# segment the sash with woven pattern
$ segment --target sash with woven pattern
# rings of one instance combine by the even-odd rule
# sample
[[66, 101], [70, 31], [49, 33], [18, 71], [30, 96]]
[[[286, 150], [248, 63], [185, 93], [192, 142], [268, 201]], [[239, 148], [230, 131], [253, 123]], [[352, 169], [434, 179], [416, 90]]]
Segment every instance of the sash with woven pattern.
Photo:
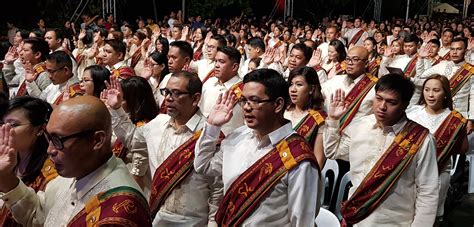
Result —
[[346, 62], [344, 61], [341, 62], [336, 64], [335, 67], [335, 75], [345, 74], [346, 68]]
[[310, 109], [308, 114], [295, 126], [294, 125], [294, 129], [299, 135], [303, 136], [310, 145], [313, 145], [315, 141], [319, 128], [324, 123], [327, 116], [327, 115], [324, 111], [320, 110], [314, 110]]
[[235, 180], [228, 189], [220, 205], [215, 217], [216, 221], [219, 226], [237, 226], [243, 223], [253, 212], [260, 204], [265, 197], [281, 179], [286, 174], [303, 161], [307, 160], [313, 163], [317, 167], [317, 162], [312, 150], [304, 138], [297, 134], [294, 134], [279, 142], [276, 147], [270, 151], [263, 157], [258, 160]]
[[381, 58], [380, 57], [376, 57], [376, 58], [369, 62], [368, 65], [368, 72], [375, 77], [378, 77], [378, 73], [380, 66], [381, 62]]
[[450, 51], [449, 51], [442, 57], [443, 59], [444, 60], [450, 60]]
[[133, 54], [131, 57], [131, 62], [130, 67], [133, 68], [135, 67], [141, 58], [142, 56], [141, 48], [138, 48]]
[[454, 97], [461, 88], [469, 81], [471, 77], [474, 72], [474, 68], [471, 64], [467, 63], [464, 63], [456, 72], [450, 79], [449, 82], [450, 82], [451, 96]]
[[[127, 156], [128, 151], [127, 147], [125, 147], [119, 138], [117, 138], [112, 146], [112, 151], [114, 155], [118, 158], [122, 159], [125, 163], [126, 154]], [[146, 124], [148, 122], [144, 121], [140, 121], [135, 124], [135, 125], [137, 128], [142, 126]]]
[[116, 226], [140, 226], [151, 227], [151, 217], [147, 202], [142, 193], [133, 188], [126, 186], [121, 186], [98, 194], [90, 199], [82, 210], [69, 222], [68, 227]]
[[[47, 184], [52, 180], [58, 176], [58, 174], [50, 158], [46, 159], [42, 168], [41, 173], [33, 182], [29, 183], [25, 182], [27, 186], [32, 188], [36, 192], [40, 191], [44, 191]], [[23, 225], [16, 222], [13, 218], [13, 216], [7, 207], [4, 205], [0, 210], [0, 226], [5, 227], [18, 227]]]
[[113, 69], [111, 74], [114, 76], [119, 78], [123, 80], [123, 79], [127, 79], [127, 78], [135, 76], [135, 74], [134, 70], [130, 67], [126, 66], [123, 66], [117, 69]]
[[359, 40], [363, 34], [364, 32], [364, 30], [360, 29], [351, 39], [348, 45], [348, 46], [352, 44], [354, 44], [355, 45]]
[[339, 130], [341, 132], [348, 126], [356, 114], [365, 97], [369, 92], [375, 85], [377, 83], [378, 79], [370, 74], [366, 74], [352, 89], [347, 95], [344, 101], [348, 108], [346, 112], [340, 119], [339, 122], [340, 127]]
[[[68, 94], [69, 98], [73, 98], [75, 97], [84, 95], [84, 91], [80, 88], [80, 83], [74, 83], [68, 87]], [[56, 99], [53, 104], [58, 105], [63, 102], [64, 94], [65, 93], [61, 93]]]
[[390, 146], [365, 177], [352, 196], [342, 204], [341, 212], [345, 222], [351, 224], [356, 224], [367, 217], [382, 203], [403, 173], [407, 170], [423, 143], [426, 137], [430, 133], [427, 129], [413, 121], [409, 120], [401, 131], [399, 132]]
[[411, 59], [407, 65], [406, 66], [404, 70], [404, 76], [407, 78], [411, 78], [415, 76], [416, 72], [416, 65], [418, 60], [418, 56], [416, 53]]
[[438, 170], [442, 170], [445, 166], [457, 142], [461, 142], [463, 138], [458, 139], [461, 134], [462, 136], [468, 121], [457, 111], [453, 110], [443, 122], [433, 135], [436, 139], [436, 149], [438, 166]]
[[[44, 62], [42, 62], [34, 66], [33, 71], [34, 69], [34, 80], [36, 80], [41, 73], [46, 71], [46, 67]], [[27, 95], [27, 84], [26, 78], [21, 84], [18, 89], [16, 95], [18, 97]]]

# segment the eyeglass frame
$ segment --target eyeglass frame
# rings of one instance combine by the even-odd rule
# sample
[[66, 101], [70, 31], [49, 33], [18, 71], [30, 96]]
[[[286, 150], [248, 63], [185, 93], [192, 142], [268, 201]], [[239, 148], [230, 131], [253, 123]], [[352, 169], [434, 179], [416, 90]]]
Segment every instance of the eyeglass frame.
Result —
[[178, 98], [182, 95], [189, 94], [187, 95], [191, 95], [191, 93], [189, 92], [185, 92], [174, 89], [162, 88], [158, 90], [160, 91], [160, 93], [163, 97], [167, 97], [169, 95], [173, 98]]
[[50, 73], [48, 74], [53, 74], [62, 69], [66, 67], [66, 65], [63, 66], [53, 70], [46, 69], [46, 72]]
[[272, 98], [261, 100], [255, 100], [247, 99], [246, 97], [242, 96], [237, 100], [238, 105], [239, 104], [243, 109], [247, 103], [251, 108], [258, 108], [260, 107], [262, 103], [269, 103], [275, 101], [275, 99], [270, 99]]
[[362, 59], [358, 57], [350, 58], [348, 55], [345, 59], [346, 63], [357, 64], [361, 62], [362, 61], [366, 61], [369, 59]]
[[[48, 132], [45, 130], [44, 129], [44, 134], [47, 141], [53, 145], [57, 150], [63, 150], [64, 148], [64, 142], [65, 142], [70, 139], [84, 136], [92, 133], [98, 131], [95, 129], [90, 129], [88, 130], [81, 131], [77, 133], [76, 133], [66, 136], [60, 136], [62, 137], [57, 136], [53, 136]], [[58, 139], [55, 141], [59, 141], [58, 145], [57, 143], [56, 145], [53, 139]]]

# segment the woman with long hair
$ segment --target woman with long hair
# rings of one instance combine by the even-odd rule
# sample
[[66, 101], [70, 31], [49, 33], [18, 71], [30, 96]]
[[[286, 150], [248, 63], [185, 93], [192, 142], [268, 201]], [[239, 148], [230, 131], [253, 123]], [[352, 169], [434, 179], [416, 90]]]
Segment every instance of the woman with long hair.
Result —
[[[44, 136], [44, 132], [52, 110], [51, 105], [43, 100], [27, 96], [15, 98], [9, 101], [5, 109], [2, 109], [1, 118], [2, 127], [1, 128], [2, 133], [8, 133], [13, 130], [15, 139], [12, 147], [18, 155], [18, 162], [14, 170], [17, 176], [28, 186], [32, 188], [36, 191], [43, 191], [48, 183], [58, 175], [53, 164], [48, 157], [47, 151], [49, 144]], [[22, 226], [16, 223], [8, 209], [0, 206], [0, 226], [8, 227], [11, 226]]]
[[312, 67], [301, 67], [291, 71], [289, 75], [289, 91], [291, 102], [284, 114], [285, 118], [291, 121], [294, 129], [297, 132], [306, 139], [309, 144], [313, 146], [313, 150], [318, 162], [320, 168], [322, 169], [326, 160], [323, 149], [322, 135], [326, 114], [322, 109], [323, 102], [324, 100], [321, 91], [321, 86], [319, 81], [317, 72]]
[[83, 76], [80, 82], [80, 86], [82, 91], [83, 90], [85, 95], [89, 95], [94, 96], [99, 98], [101, 93], [106, 87], [105, 81], [109, 82], [110, 75], [111, 75], [110, 71], [106, 68], [102, 66], [98, 65], [93, 65], [89, 66], [84, 69]]
[[444, 211], [444, 204], [447, 194], [450, 180], [451, 158], [452, 154], [461, 154], [467, 152], [468, 148], [466, 126], [467, 120], [457, 111], [453, 109], [453, 101], [451, 95], [449, 80], [445, 76], [439, 75], [434, 75], [427, 78], [424, 83], [422, 89], [422, 93], [418, 103], [407, 111], [407, 117], [429, 129], [430, 133], [433, 134], [437, 142], [436, 149], [436, 155], [438, 164], [440, 189], [439, 194], [437, 217], [442, 218]]
[[345, 59], [347, 55], [346, 50], [344, 45], [341, 41], [337, 40], [334, 40], [329, 43], [327, 61], [323, 63], [322, 68], [326, 70], [328, 78], [329, 79], [330, 79], [336, 75], [343, 74], [345, 73], [346, 68]]
[[378, 77], [378, 73], [381, 61], [381, 58], [377, 50], [377, 45], [376, 41], [373, 37], [369, 37], [364, 40], [364, 46], [367, 50], [369, 52], [368, 65], [367, 64], [368, 71], [372, 76]]
[[205, 37], [207, 36], [207, 29], [204, 27], [199, 28], [195, 29], [192, 37], [193, 39], [193, 51], [194, 49], [193, 60], [196, 61], [201, 60], [203, 57], [203, 50]]
[[168, 60], [167, 56], [159, 52], [153, 52], [148, 58], [145, 67], [141, 76], [146, 79], [147, 79], [152, 89], [153, 95], [158, 104], [158, 97], [160, 96], [159, 85], [163, 79], [169, 72], [168, 64]]

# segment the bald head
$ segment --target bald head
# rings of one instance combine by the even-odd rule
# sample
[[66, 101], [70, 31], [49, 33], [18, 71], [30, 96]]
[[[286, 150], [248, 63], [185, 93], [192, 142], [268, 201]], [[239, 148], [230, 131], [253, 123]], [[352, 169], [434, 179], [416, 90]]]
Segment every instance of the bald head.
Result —
[[93, 96], [81, 96], [69, 100], [63, 103], [53, 110], [52, 114], [52, 118], [54, 114], [55, 115], [63, 116], [62, 119], [65, 125], [78, 130], [86, 130], [90, 129], [103, 130], [109, 135], [111, 134], [111, 119], [110, 114], [107, 108], [101, 100]]
[[[369, 55], [369, 53], [367, 49], [365, 47], [361, 46], [354, 46], [349, 50], [348, 55], [351, 56], [357, 56], [362, 59], [368, 59]], [[352, 55], [351, 54], [352, 52]]]
[[368, 61], [369, 54], [367, 49], [363, 47], [359, 46], [353, 46], [348, 52], [346, 60], [346, 72], [348, 76], [354, 79], [362, 75], [366, 72], [366, 65]]

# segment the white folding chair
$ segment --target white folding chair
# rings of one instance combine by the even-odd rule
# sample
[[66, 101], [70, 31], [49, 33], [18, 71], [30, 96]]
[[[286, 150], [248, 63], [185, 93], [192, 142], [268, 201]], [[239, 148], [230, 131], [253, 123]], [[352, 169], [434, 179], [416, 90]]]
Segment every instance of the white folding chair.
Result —
[[349, 188], [352, 186], [350, 172], [347, 172], [342, 178], [340, 184], [336, 202], [335, 212], [334, 212], [338, 219], [341, 220], [342, 218], [341, 209], [342, 201], [343, 201], [347, 200]]
[[[320, 199], [321, 205], [325, 205], [329, 206], [330, 202], [336, 191], [335, 187], [338, 177], [339, 173], [339, 169], [337, 161], [329, 159], [327, 159], [323, 169], [321, 172], [322, 179], [323, 185], [323, 191], [322, 195]], [[327, 203], [325, 203], [325, 200], [327, 200]]]
[[323, 227], [340, 227], [340, 224], [338, 219], [335, 214], [324, 208], [320, 208], [318, 215], [315, 220], [315, 222], [316, 226]]

